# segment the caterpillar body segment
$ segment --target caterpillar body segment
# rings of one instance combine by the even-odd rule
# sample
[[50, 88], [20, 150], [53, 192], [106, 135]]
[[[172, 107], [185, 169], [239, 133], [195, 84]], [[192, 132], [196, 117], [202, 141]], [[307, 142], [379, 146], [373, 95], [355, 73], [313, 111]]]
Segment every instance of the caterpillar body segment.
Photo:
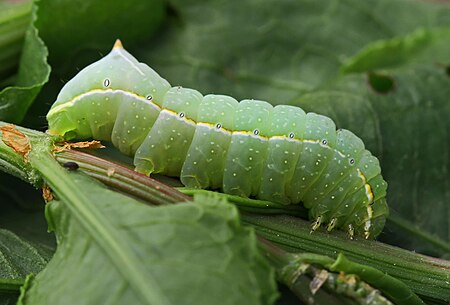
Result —
[[189, 188], [218, 189], [230, 194], [261, 199], [286, 204], [302, 203], [309, 210], [310, 218], [314, 220], [313, 230], [324, 224], [329, 232], [335, 228], [345, 229], [352, 236], [374, 237], [381, 232], [388, 213], [385, 197], [387, 184], [382, 177], [378, 160], [366, 150], [362, 141], [348, 130], [338, 130], [330, 118], [313, 113], [306, 113], [299, 107], [280, 105], [274, 107], [265, 101], [245, 100], [239, 102], [232, 97], [221, 95], [203, 95], [196, 90], [177, 87], [173, 87], [148, 66], [139, 62], [117, 43], [109, 55], [84, 69], [65, 85], [47, 116], [50, 133], [63, 136], [67, 139], [92, 137], [101, 140], [110, 141], [123, 153], [133, 156], [136, 170], [146, 174], [157, 173], [180, 177], [181, 182]]
[[238, 101], [231, 97], [219, 95], [206, 95], [200, 105], [198, 120], [196, 123], [196, 131], [181, 171], [180, 178], [181, 182], [188, 187], [201, 188], [222, 189], [224, 173], [228, 151], [232, 138], [232, 132], [234, 124], [234, 116], [230, 116], [229, 113], [234, 113], [239, 105]]
[[[182, 167], [196, 130], [196, 122], [198, 114], [198, 110], [203, 97], [199, 92], [195, 90], [175, 87], [168, 90], [164, 98], [163, 105], [158, 117], [153, 125], [150, 125], [150, 130], [144, 134], [145, 138], [140, 144], [139, 148], [135, 154], [134, 163], [138, 171], [146, 174], [155, 173], [162, 173], [172, 176], [179, 176]], [[191, 120], [186, 118], [192, 118]]]

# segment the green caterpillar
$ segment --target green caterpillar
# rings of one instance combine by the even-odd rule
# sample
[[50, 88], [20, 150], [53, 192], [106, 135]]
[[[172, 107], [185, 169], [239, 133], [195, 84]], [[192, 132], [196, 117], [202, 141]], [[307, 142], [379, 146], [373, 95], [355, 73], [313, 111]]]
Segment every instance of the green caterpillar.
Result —
[[64, 86], [48, 114], [49, 132], [70, 139], [92, 137], [99, 140], [111, 141], [121, 152], [134, 157], [134, 163], [137, 171], [145, 174], [158, 173], [179, 177], [184, 185], [191, 188], [219, 189], [226, 193], [246, 197], [251, 197], [286, 204], [303, 203], [313, 220], [313, 230], [325, 223], [328, 231], [336, 227], [346, 229], [351, 236], [375, 237], [381, 232], [388, 214], [388, 208], [385, 200], [387, 184], [382, 177], [378, 160], [365, 149], [362, 140], [349, 131], [342, 129], [336, 130], [335, 124], [330, 118], [313, 113], [306, 113], [298, 107], [282, 105], [273, 106], [264, 101], [252, 100], [237, 101], [232, 97], [221, 95], [203, 95], [192, 89], [173, 87], [146, 64], [140, 63], [117, 42], [107, 56], [85, 68]]

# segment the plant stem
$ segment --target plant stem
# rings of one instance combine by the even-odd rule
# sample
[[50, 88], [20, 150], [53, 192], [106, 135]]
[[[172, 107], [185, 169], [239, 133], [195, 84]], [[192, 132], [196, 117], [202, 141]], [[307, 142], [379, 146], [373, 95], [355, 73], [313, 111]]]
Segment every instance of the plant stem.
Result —
[[24, 279], [4, 279], [0, 278], [0, 293], [17, 293], [20, 291], [20, 287], [25, 283]]
[[122, 166], [100, 158], [83, 152], [72, 150], [65, 150], [56, 154], [57, 160], [63, 164], [66, 162], [76, 162], [80, 168], [87, 174], [101, 181], [105, 184], [133, 196], [155, 205], [161, 205], [191, 200], [191, 198], [160, 182]]
[[245, 224], [252, 225], [260, 236], [290, 252], [314, 253], [336, 258], [340, 252], [353, 261], [358, 263], [376, 268], [402, 281], [416, 293], [425, 299], [440, 304], [448, 304], [450, 300], [450, 261], [442, 260], [422, 255], [389, 245], [374, 241], [362, 239], [349, 240], [343, 232], [333, 232], [333, 235], [318, 231], [310, 233], [310, 223], [297, 218], [283, 215], [272, 216], [243, 213], [241, 218]]
[[[243, 223], [253, 226], [259, 235], [288, 251], [307, 252], [317, 256], [318, 254], [332, 258], [336, 258], [339, 253], [344, 253], [350, 260], [376, 268], [404, 282], [415, 292], [437, 304], [447, 304], [450, 300], [449, 288], [450, 284], [450, 262], [425, 256], [373, 241], [362, 239], [350, 240], [345, 233], [336, 231], [332, 235], [317, 231], [311, 234], [309, 222], [289, 216], [259, 215], [252, 213], [240, 213]], [[80, 190], [74, 189], [73, 180], [69, 179], [67, 171], [60, 167], [49, 152], [52, 139], [48, 136], [38, 132], [17, 127], [28, 136], [32, 144], [32, 151], [30, 155], [30, 164], [26, 165], [21, 157], [0, 140], [0, 158], [12, 168], [16, 168], [29, 181], [29, 177], [38, 170], [60, 199], [67, 203], [81, 221], [86, 222], [86, 226], [92, 230], [106, 230], [105, 227], [92, 227], [92, 219], [95, 215], [95, 208], [85, 204], [89, 198]], [[160, 187], [146, 177], [129, 170], [114, 166], [114, 173], [112, 177], [121, 181], [116, 173], [129, 177], [126, 183], [133, 181], [137, 183], [130, 190], [142, 190]], [[168, 204], [180, 198], [186, 199], [185, 195], [177, 195], [177, 191], [168, 187], [163, 193], [151, 189], [150, 201], [166, 200]], [[72, 151], [70, 156], [75, 158], [66, 158], [60, 162], [78, 161], [81, 169], [84, 164], [88, 170], [92, 160], [90, 155], [86, 160], [85, 154]], [[111, 163], [101, 163], [100, 159], [95, 162], [103, 170], [96, 173], [106, 179]], [[154, 200], [153, 196], [162, 196], [158, 200]], [[89, 169], [95, 171], [99, 169], [94, 167]], [[283, 263], [291, 259], [287, 256]], [[6, 124], [0, 122], [0, 126]]]

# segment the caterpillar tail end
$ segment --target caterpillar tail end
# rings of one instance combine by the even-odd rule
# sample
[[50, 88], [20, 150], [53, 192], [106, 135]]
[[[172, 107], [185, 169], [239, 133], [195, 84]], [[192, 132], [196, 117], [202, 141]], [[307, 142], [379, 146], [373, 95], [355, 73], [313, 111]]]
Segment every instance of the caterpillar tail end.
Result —
[[114, 44], [113, 49], [113, 50], [116, 49], [123, 49], [123, 46], [120, 40], [121, 39], [117, 39]]

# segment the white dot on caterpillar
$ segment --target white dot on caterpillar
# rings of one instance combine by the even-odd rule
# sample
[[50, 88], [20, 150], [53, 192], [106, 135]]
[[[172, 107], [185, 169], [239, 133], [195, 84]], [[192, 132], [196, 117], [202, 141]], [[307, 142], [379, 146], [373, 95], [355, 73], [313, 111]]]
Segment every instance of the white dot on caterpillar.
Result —
[[139, 115], [136, 115], [135, 118], [138, 119], [139, 119]]
[[233, 176], [236, 177], [238, 175], [235, 173], [233, 173]]
[[104, 87], [109, 87], [111, 83], [109, 79], [105, 79], [103, 83]]
[[248, 160], [251, 161], [254, 159], [251, 157], [249, 157]]
[[211, 154], [213, 154], [215, 153], [214, 149], [211, 149], [210, 153], [211, 151]]
[[197, 165], [197, 162], [195, 161], [192, 163], [195, 165]]
[[284, 164], [287, 164], [289, 162], [286, 160], [284, 160]]
[[130, 134], [132, 132], [129, 130], [127, 130], [127, 133]]

